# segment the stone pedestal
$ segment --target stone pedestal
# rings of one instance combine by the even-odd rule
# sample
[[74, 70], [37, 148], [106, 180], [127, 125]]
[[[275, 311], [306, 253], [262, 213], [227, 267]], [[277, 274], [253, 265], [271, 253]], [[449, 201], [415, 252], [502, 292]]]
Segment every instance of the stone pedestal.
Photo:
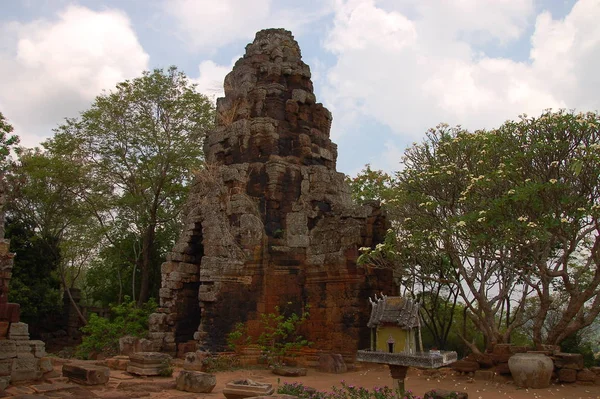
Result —
[[228, 399], [242, 399], [259, 396], [268, 396], [274, 394], [274, 389], [271, 384], [255, 382], [247, 379], [248, 380], [238, 380], [229, 382], [223, 390], [224, 396]]
[[167, 354], [156, 352], [138, 352], [130, 355], [130, 360], [127, 366], [127, 372], [137, 375], [144, 376], [158, 376], [163, 374], [166, 368], [170, 367], [171, 357]]

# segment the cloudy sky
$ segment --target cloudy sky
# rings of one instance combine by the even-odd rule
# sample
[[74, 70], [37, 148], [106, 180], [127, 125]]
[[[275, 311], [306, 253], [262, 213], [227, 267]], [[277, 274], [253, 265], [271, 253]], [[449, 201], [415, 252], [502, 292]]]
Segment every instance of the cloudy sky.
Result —
[[118, 81], [139, 76], [143, 70], [176, 65], [199, 84], [200, 90], [210, 96], [220, 96], [223, 78], [260, 28], [283, 27], [293, 32], [312, 71], [317, 98], [334, 113], [332, 137], [339, 147], [338, 170], [353, 175], [367, 163], [388, 171], [397, 170], [403, 148], [421, 139], [427, 129], [443, 121], [473, 129], [494, 127], [523, 113], [536, 115], [546, 108], [564, 108], [591, 111], [600, 110], [600, 0], [217, 0], [0, 0], [0, 111], [11, 121], [24, 146], [34, 146], [52, 134], [52, 129], [66, 117], [78, 116], [103, 89], [111, 90]]

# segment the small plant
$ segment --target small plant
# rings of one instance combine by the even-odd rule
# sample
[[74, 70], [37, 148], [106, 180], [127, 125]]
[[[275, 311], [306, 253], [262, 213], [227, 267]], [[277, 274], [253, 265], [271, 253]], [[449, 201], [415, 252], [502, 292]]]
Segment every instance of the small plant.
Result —
[[159, 371], [159, 376], [166, 377], [171, 377], [174, 371], [174, 369], [169, 359], [164, 359], [161, 363]]
[[94, 353], [103, 353], [107, 355], [117, 355], [119, 348], [119, 338], [128, 335], [140, 337], [144, 336], [148, 331], [148, 319], [150, 314], [156, 310], [157, 303], [152, 299], [140, 307], [137, 306], [135, 302], [126, 297], [122, 304], [111, 306], [111, 318], [107, 319], [92, 313], [87, 324], [80, 329], [84, 334], [82, 342], [77, 348], [76, 357], [80, 358], [87, 359]]
[[240, 368], [239, 356], [235, 355], [212, 355], [203, 359], [202, 360], [202, 367], [203, 371], [210, 372], [227, 371], [231, 371]]
[[285, 383], [277, 389], [277, 394], [286, 394], [296, 396], [302, 399], [421, 399], [421, 397], [415, 395], [409, 390], [402, 392], [397, 389], [392, 389], [386, 386], [373, 388], [371, 391], [363, 387], [360, 387], [345, 383], [345, 381], [341, 381], [341, 387], [332, 387], [332, 392], [327, 392], [317, 391], [312, 388], [306, 387], [301, 383]]
[[246, 345], [251, 343], [251, 338], [248, 334], [248, 330], [245, 324], [240, 322], [236, 324], [234, 330], [227, 335], [227, 341], [228, 347], [232, 350], [237, 352], [240, 346]]

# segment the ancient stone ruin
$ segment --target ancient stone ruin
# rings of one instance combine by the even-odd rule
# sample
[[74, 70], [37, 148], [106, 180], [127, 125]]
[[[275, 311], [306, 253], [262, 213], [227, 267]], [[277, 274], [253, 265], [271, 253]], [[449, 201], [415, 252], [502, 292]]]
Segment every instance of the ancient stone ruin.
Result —
[[0, 173], [0, 390], [4, 389], [9, 383], [36, 379], [41, 377], [43, 371], [48, 371], [48, 359], [41, 360], [46, 355], [44, 342], [37, 340], [29, 340], [28, 324], [20, 322], [20, 308], [19, 304], [8, 302], [9, 284], [12, 276], [13, 260], [14, 255], [10, 251], [10, 241], [4, 238], [5, 232], [4, 228], [5, 218], [4, 210], [5, 200], [4, 182]]
[[199, 172], [193, 184], [187, 205], [185, 229], [162, 267], [161, 309], [150, 318], [150, 337], [161, 350], [173, 353], [191, 341], [203, 349], [218, 350], [225, 348], [226, 336], [238, 322], [247, 322], [251, 330], [257, 327], [261, 313], [273, 312], [276, 306], [298, 313], [309, 307], [310, 317], [305, 326], [307, 339], [315, 343], [316, 348], [353, 357], [358, 347], [369, 347], [369, 332], [366, 326], [370, 312], [368, 298], [377, 292], [394, 293], [391, 272], [357, 266], [358, 248], [382, 242], [386, 229], [386, 221], [377, 205], [358, 207], [353, 203], [343, 174], [336, 171], [337, 146], [328, 138], [333, 116], [322, 104], [316, 102], [309, 67], [302, 60], [299, 46], [290, 32], [282, 29], [267, 29], [259, 32], [224, 81], [225, 97], [217, 100], [217, 128], [206, 136], [205, 147], [207, 168]]

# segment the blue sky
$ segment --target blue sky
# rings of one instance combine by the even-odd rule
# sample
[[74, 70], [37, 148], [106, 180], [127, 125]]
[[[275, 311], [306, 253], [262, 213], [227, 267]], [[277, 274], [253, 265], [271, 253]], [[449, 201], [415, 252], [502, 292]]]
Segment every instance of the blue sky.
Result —
[[600, 0], [269, 0], [0, 0], [0, 110], [8, 118], [26, 146], [33, 146], [52, 134], [52, 129], [66, 117], [78, 116], [103, 89], [111, 90], [117, 82], [140, 75], [143, 70], [176, 65], [199, 84], [201, 91], [210, 96], [220, 96], [223, 78], [260, 28], [281, 27], [292, 30], [301, 47], [304, 61], [311, 66], [317, 99], [333, 112], [332, 138], [338, 145], [338, 171], [354, 175], [367, 163], [390, 172], [398, 169], [404, 147], [422, 139], [427, 129], [443, 122], [462, 125], [471, 129], [492, 128], [523, 113], [535, 115], [550, 107], [594, 111], [600, 109]]

